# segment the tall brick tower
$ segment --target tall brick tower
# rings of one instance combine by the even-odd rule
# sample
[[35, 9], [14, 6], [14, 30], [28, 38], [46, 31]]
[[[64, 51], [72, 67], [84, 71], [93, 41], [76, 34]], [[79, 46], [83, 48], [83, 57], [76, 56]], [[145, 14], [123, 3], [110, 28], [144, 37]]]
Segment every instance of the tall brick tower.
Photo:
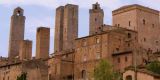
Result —
[[73, 49], [74, 47], [74, 43], [76, 38], [78, 38], [78, 6], [77, 5], [67, 4], [64, 9], [64, 22], [63, 26], [64, 24], [63, 35], [63, 48], [64, 50]]
[[55, 46], [55, 52], [59, 52], [63, 50], [69, 50], [74, 48], [74, 43], [76, 38], [78, 38], [78, 6], [76, 5], [68, 4], [65, 6], [61, 6], [57, 8], [56, 13], [56, 18], [55, 33], [55, 43], [54, 48]]
[[64, 12], [64, 6], [61, 6], [56, 9], [56, 14], [55, 27], [55, 32], [54, 45], [54, 50], [55, 52], [59, 52], [63, 50], [63, 26]]
[[10, 34], [9, 47], [9, 51], [8, 55], [10, 59], [14, 58], [19, 55], [19, 49], [20, 41], [24, 40], [24, 36], [25, 22], [25, 16], [23, 14], [24, 10], [22, 8], [18, 7], [15, 9], [14, 10], [13, 14], [11, 18], [10, 30]]
[[39, 27], [37, 30], [36, 39], [36, 59], [41, 59], [39, 58], [44, 59], [45, 59], [49, 57], [49, 49], [50, 45], [49, 47], [50, 41], [50, 29], [48, 28], [43, 27]]
[[90, 22], [89, 27], [90, 25], [89, 31], [89, 35], [92, 35], [98, 33], [102, 30], [103, 21], [104, 15], [103, 9], [101, 9], [100, 4], [96, 3], [97, 4], [93, 4], [92, 9], [89, 10], [90, 16]]

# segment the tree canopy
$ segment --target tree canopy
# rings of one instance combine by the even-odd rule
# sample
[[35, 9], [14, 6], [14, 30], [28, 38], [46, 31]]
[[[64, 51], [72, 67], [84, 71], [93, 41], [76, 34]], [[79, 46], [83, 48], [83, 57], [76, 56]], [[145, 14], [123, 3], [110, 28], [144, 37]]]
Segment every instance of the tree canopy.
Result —
[[21, 75], [17, 77], [17, 80], [27, 80], [27, 73], [22, 73]]
[[112, 65], [105, 60], [101, 60], [96, 68], [94, 72], [94, 79], [97, 80], [120, 80], [120, 78], [121, 78], [119, 73], [113, 71], [113, 69]]
[[160, 62], [158, 61], [154, 61], [148, 64], [147, 65], [147, 69], [155, 73], [160, 74]]

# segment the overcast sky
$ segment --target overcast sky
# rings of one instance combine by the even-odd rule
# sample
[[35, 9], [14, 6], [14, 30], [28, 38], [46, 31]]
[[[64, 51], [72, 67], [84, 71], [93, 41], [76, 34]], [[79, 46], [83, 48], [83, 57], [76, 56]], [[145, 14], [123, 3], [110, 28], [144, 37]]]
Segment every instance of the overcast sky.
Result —
[[50, 53], [53, 53], [54, 38], [54, 34], [55, 16], [55, 11], [56, 7], [67, 4], [67, 3], [79, 5], [79, 37], [85, 36], [88, 35], [89, 30], [89, 11], [88, 11], [91, 7], [93, 3], [99, 2], [104, 10], [105, 16], [104, 18], [105, 24], [112, 24], [112, 11], [122, 6], [128, 5], [131, 4], [140, 4], [144, 6], [152, 8], [158, 10], [160, 10], [160, 0], [0, 0], [0, 56], [8, 56], [8, 48], [10, 23], [10, 18], [13, 12], [13, 9], [19, 6], [20, 8], [21, 6], [24, 10], [24, 15], [26, 16], [25, 35], [25, 39], [28, 39], [33, 41], [33, 57], [35, 52], [36, 35], [36, 31], [37, 27], [42, 26], [51, 28], [51, 40], [50, 45], [51, 45], [50, 49]]

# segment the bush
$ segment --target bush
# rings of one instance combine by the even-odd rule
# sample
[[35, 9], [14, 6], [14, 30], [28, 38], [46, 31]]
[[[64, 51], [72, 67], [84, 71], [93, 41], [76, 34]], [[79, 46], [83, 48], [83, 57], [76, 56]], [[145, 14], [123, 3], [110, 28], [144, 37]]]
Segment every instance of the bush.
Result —
[[159, 61], [155, 61], [150, 63], [147, 65], [147, 70], [149, 70], [155, 73], [160, 74], [160, 62]]

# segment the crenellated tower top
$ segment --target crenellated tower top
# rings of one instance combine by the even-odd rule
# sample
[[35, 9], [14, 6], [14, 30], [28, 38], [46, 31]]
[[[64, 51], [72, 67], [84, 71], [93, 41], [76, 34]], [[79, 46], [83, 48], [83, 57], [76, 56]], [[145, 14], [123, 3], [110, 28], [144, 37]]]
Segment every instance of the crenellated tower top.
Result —
[[22, 16], [23, 16], [24, 10], [20, 7], [18, 7], [14, 9], [13, 15]]

